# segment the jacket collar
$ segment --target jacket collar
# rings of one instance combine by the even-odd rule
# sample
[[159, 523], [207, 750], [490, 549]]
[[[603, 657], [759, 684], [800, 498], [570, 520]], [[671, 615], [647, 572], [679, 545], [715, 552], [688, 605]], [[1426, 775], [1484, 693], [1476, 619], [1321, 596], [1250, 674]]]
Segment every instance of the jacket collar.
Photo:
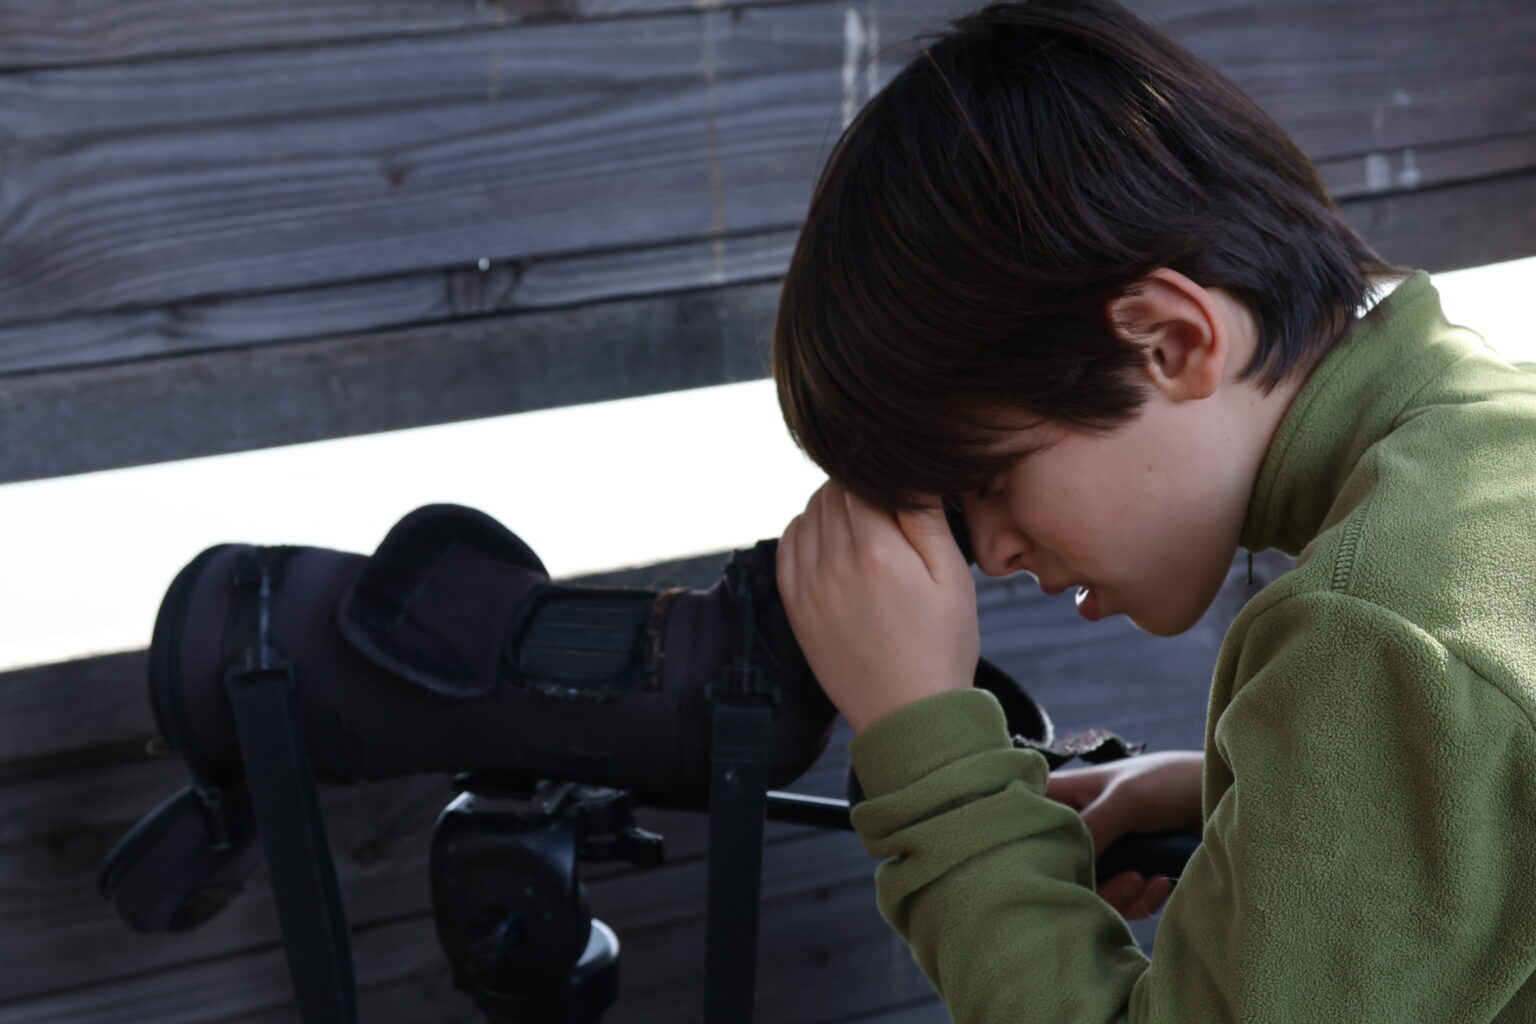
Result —
[[1439, 295], [1425, 270], [1411, 274], [1365, 315], [1315, 369], [1294, 400], [1273, 439], [1254, 488], [1241, 535], [1241, 546], [1255, 552], [1275, 548], [1294, 556], [1324, 528], [1345, 481], [1366, 451], [1391, 431], [1422, 387], [1467, 352], [1464, 332], [1448, 334]]

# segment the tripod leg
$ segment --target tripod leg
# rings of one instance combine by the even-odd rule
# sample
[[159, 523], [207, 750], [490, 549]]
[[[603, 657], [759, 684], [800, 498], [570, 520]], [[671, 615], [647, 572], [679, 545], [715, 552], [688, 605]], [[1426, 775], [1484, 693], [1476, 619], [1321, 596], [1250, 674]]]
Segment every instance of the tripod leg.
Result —
[[707, 887], [704, 1024], [751, 1024], [754, 1010], [763, 840], [772, 709], [766, 703], [717, 698], [713, 703], [713, 723]]

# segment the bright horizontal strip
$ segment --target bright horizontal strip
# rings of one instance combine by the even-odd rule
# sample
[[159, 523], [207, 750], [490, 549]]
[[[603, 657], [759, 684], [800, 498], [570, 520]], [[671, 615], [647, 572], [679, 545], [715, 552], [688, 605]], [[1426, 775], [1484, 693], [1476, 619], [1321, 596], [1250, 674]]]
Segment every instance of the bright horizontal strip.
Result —
[[370, 553], [397, 519], [418, 506], [446, 501], [478, 508], [504, 523], [534, 548], [554, 576], [561, 577], [740, 547], [780, 533], [824, 477], [790, 442], [768, 380], [446, 425], [0, 486], [0, 519], [8, 547], [0, 590], [0, 670], [147, 646], [159, 601], [175, 572], [207, 546], [224, 542], [309, 545]]

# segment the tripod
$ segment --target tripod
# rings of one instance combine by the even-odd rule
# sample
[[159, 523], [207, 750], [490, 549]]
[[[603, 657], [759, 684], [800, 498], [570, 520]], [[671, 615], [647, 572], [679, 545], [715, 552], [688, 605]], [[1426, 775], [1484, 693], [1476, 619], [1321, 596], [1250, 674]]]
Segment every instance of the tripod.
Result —
[[[613, 930], [592, 916], [585, 889], [576, 876], [577, 863], [627, 862], [641, 868], [663, 864], [663, 837], [635, 825], [631, 795], [623, 790], [545, 781], [530, 789], [504, 785], [490, 777], [463, 776], [455, 781], [462, 792], [439, 816], [431, 853], [432, 900], [438, 936], [452, 967], [456, 987], [468, 992], [492, 1024], [598, 1024], [617, 996], [620, 944]], [[721, 877], [712, 851], [710, 899], [745, 909], [743, 918], [732, 918], [723, 935], [713, 915], [709, 950], [724, 946], [718, 957], [706, 959], [706, 1019], [751, 1022], [760, 877], [739, 871]], [[766, 797], [767, 819], [849, 830], [847, 801], [768, 791]], [[745, 975], [747, 989], [724, 993], [709, 978], [722, 960], [733, 965], [732, 976]]]

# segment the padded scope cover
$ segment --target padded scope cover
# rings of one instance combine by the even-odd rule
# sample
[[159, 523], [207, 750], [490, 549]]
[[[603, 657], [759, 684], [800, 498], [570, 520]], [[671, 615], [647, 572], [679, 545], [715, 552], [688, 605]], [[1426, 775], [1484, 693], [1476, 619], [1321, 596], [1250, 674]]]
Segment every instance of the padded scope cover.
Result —
[[[412, 512], [395, 526], [372, 557], [313, 547], [267, 548], [281, 569], [273, 587], [269, 633], [275, 653], [294, 670], [305, 744], [318, 782], [348, 782], [419, 773], [486, 772], [516, 783], [552, 778], [626, 789], [646, 803], [703, 809], [707, 806], [709, 732], [706, 689], [735, 656], [739, 602], [729, 580], [752, 591], [753, 660], [776, 688], [769, 784], [782, 787], [803, 772], [825, 748], [835, 712], [800, 656], [774, 587], [774, 540], [735, 554], [729, 574], [707, 591], [607, 589], [554, 585], [534, 552], [503, 525], [475, 509], [435, 504]], [[244, 655], [252, 546], [227, 544], [205, 550], [174, 579], [158, 614], [150, 656], [151, 696], [160, 730], [203, 782], [236, 785], [244, 774], [225, 681], [226, 670]]]

